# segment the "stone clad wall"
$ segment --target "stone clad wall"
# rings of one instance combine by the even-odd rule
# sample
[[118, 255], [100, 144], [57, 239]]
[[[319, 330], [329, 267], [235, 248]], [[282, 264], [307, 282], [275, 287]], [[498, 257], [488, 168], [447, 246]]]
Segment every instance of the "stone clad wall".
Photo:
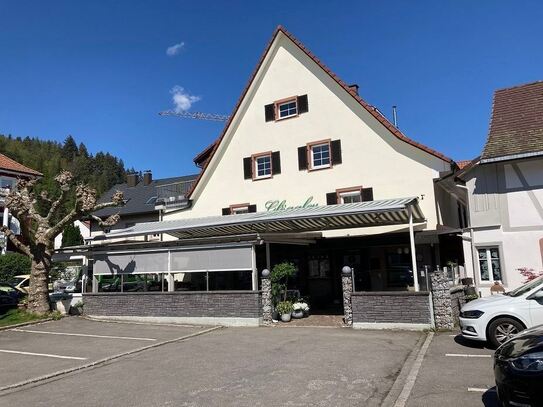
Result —
[[464, 293], [463, 286], [458, 287], [454, 287], [450, 289], [451, 297], [451, 304], [453, 323], [458, 326], [459, 320], [460, 311], [462, 307], [466, 302]]
[[259, 291], [214, 291], [212, 292], [176, 292], [154, 293], [145, 292], [129, 293], [89, 293], [83, 295], [84, 309], [84, 315], [101, 316], [159, 317], [186, 317], [199, 318], [204, 317], [225, 318], [260, 318], [262, 314], [261, 295]]
[[391, 291], [387, 292], [356, 292], [352, 293], [352, 301], [353, 323], [395, 323], [418, 324], [431, 324], [431, 319], [429, 297], [429, 292], [398, 292]]
[[430, 273], [434, 313], [435, 327], [438, 329], [454, 329], [454, 324], [452, 306], [450, 284], [445, 271], [440, 270]]

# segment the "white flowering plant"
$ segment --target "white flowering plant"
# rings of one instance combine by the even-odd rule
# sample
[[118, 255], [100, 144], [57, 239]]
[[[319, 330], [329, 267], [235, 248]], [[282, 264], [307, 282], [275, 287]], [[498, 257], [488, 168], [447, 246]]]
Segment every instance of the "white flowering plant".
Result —
[[309, 307], [307, 303], [303, 302], [297, 302], [293, 304], [293, 307], [294, 311], [302, 311], [307, 312], [309, 311]]

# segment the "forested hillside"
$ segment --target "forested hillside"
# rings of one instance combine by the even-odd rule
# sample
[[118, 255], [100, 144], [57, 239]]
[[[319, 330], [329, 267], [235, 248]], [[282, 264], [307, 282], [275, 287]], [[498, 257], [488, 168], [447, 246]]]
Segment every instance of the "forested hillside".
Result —
[[88, 152], [86, 147], [82, 142], [78, 145], [72, 136], [68, 136], [63, 144], [53, 141], [47, 141], [29, 137], [23, 138], [0, 135], [0, 152], [21, 163], [44, 174], [44, 178], [40, 183], [39, 190], [46, 190], [51, 194], [55, 194], [57, 187], [54, 177], [63, 169], [71, 171], [74, 175], [77, 181], [87, 183], [97, 190], [99, 196], [115, 184], [124, 182], [126, 171], [122, 160], [108, 153], [99, 152], [94, 155]]

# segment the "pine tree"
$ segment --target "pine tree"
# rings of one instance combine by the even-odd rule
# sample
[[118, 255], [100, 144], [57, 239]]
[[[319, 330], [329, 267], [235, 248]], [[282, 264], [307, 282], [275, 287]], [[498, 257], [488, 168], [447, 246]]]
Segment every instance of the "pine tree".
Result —
[[67, 247], [81, 245], [84, 243], [83, 237], [80, 231], [79, 227], [73, 224], [68, 224], [62, 233], [62, 240], [61, 247]]

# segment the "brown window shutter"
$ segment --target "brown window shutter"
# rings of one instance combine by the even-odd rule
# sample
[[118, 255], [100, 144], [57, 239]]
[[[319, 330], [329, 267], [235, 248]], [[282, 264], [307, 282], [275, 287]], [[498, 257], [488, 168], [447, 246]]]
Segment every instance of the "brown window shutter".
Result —
[[362, 201], [373, 201], [373, 188], [363, 188], [362, 191]]
[[338, 203], [337, 200], [337, 196], [336, 192], [330, 192], [332, 193], [327, 193], [326, 196], [327, 205], [334, 205]]
[[265, 121], [267, 122], [276, 120], [275, 119], [275, 105], [273, 104], [267, 104], [269, 105], [265, 105]]
[[305, 170], [308, 168], [307, 155], [307, 148], [308, 147], [304, 146], [298, 148], [298, 156], [299, 166], [299, 170]]
[[341, 140], [334, 140], [332, 141], [331, 142], [331, 153], [332, 163], [333, 165], [340, 164], [342, 163]]
[[257, 212], [257, 205], [255, 204], [253, 204], [248, 206], [248, 212], [251, 213]]
[[222, 214], [223, 216], [227, 215], [231, 215], [231, 210], [228, 206], [227, 208], [222, 208]]
[[299, 114], [308, 112], [308, 100], [307, 93], [306, 95], [298, 96], [297, 99], [297, 106], [298, 112]]
[[243, 159], [244, 175], [244, 179], [252, 179], [253, 175], [253, 164], [252, 159], [251, 157], [247, 157]]
[[280, 152], [279, 151], [273, 152], [272, 153], [271, 161], [272, 167], [272, 173], [273, 175], [282, 173], [281, 172], [281, 169]]

